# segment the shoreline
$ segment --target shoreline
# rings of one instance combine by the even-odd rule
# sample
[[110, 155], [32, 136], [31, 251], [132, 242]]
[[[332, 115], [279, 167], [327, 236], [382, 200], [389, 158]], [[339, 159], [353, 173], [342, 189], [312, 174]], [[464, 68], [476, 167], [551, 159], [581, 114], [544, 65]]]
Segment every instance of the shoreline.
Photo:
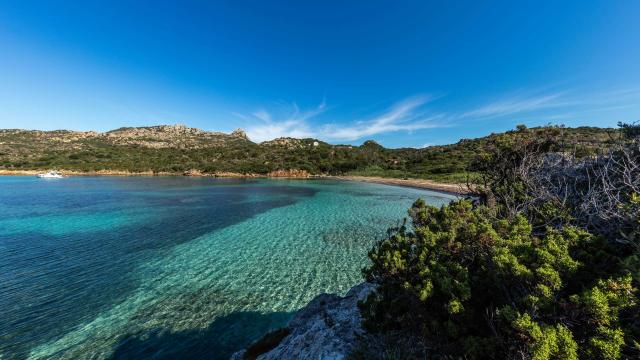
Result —
[[[227, 178], [293, 178], [297, 179], [318, 178], [323, 178], [328, 176], [312, 175], [300, 172], [292, 171], [275, 171], [268, 174], [242, 173], [229, 172], [203, 173], [199, 171], [190, 170], [183, 173], [167, 172], [155, 172], [151, 171], [135, 172], [116, 170], [81, 171], [69, 170], [56, 170], [65, 177], [100, 176], [134, 177], [141, 176], [146, 176], [150, 177], [159, 176], [184, 177], [204, 177]], [[35, 176], [38, 174], [49, 171], [44, 169], [38, 170], [12, 170], [0, 169], [0, 176]]]
[[[256, 174], [252, 173], [246, 174], [229, 172], [209, 173], [202, 173], [198, 171], [188, 171], [184, 173], [160, 172], [154, 172], [150, 171], [142, 172], [135, 172], [112, 170], [104, 170], [85, 172], [66, 170], [59, 170], [64, 176], [120, 176], [124, 177], [129, 176], [133, 177], [140, 176], [171, 176], [229, 178], [240, 178], [299, 179], [329, 179], [373, 183], [385, 185], [408, 187], [441, 192], [457, 195], [466, 195], [472, 193], [465, 185], [459, 184], [441, 183], [429, 180], [411, 178], [407, 179], [377, 177], [357, 176], [312, 175], [307, 173], [298, 173], [294, 171], [278, 171], [267, 174]], [[47, 170], [12, 170], [0, 169], [0, 176], [34, 176]]]
[[429, 180], [412, 178], [406, 179], [377, 177], [355, 176], [329, 176], [331, 178], [349, 181], [356, 181], [388, 185], [409, 187], [448, 193], [455, 195], [467, 195], [473, 193], [467, 187], [467, 186], [463, 184], [441, 183]]

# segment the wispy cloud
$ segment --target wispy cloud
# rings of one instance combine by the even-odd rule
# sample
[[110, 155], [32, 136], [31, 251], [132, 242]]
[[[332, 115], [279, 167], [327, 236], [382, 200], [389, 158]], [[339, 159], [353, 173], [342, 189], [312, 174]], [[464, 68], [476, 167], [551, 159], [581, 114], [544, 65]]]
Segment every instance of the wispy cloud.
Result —
[[556, 107], [560, 107], [568, 105], [566, 101], [563, 101], [564, 92], [555, 92], [557, 93], [532, 95], [519, 95], [503, 98], [478, 107], [462, 113], [459, 117], [466, 118], [484, 118], [499, 117], [519, 114], [537, 111]]
[[297, 120], [287, 120], [285, 121], [275, 122], [254, 126], [247, 129], [247, 133], [250, 139], [257, 142], [261, 142], [281, 137], [305, 138], [314, 137], [315, 134], [311, 130], [305, 123]]
[[411, 131], [444, 126], [435, 122], [442, 117], [433, 115], [427, 116], [424, 111], [423, 106], [433, 98], [425, 95], [418, 95], [403, 100], [393, 105], [381, 114], [370, 119], [354, 121], [340, 124], [327, 124], [313, 127], [308, 121], [324, 112], [327, 107], [324, 99], [317, 107], [302, 112], [295, 102], [290, 105], [288, 111], [278, 116], [261, 109], [252, 113], [248, 116], [240, 114], [234, 114], [245, 120], [253, 118], [261, 122], [248, 126], [247, 133], [252, 140], [259, 142], [280, 137], [313, 137], [328, 140], [347, 141], [356, 140], [378, 134], [400, 131]]
[[246, 129], [249, 138], [256, 142], [260, 142], [280, 137], [289, 137], [302, 138], [313, 137], [317, 134], [312, 131], [310, 127], [307, 123], [308, 120], [322, 113], [326, 108], [326, 104], [324, 100], [317, 106], [307, 111], [301, 111], [297, 104], [293, 103], [287, 106], [276, 115], [272, 114], [265, 110], [261, 109], [252, 113], [248, 116], [235, 113], [233, 114], [245, 120], [260, 120], [260, 122], [252, 124]]
[[263, 121], [267, 122], [271, 122], [271, 117], [269, 113], [266, 110], [262, 109], [253, 113], [252, 115], [257, 118]]
[[443, 125], [436, 122], [441, 116], [427, 116], [421, 111], [422, 106], [429, 102], [431, 98], [427, 96], [416, 96], [400, 102], [394, 105], [388, 110], [379, 116], [367, 121], [360, 121], [350, 125], [326, 125], [321, 129], [321, 133], [329, 140], [356, 140], [365, 137], [383, 133], [402, 131], [411, 131], [429, 128], [442, 127]]
[[322, 123], [315, 118], [322, 114], [328, 109], [325, 101], [310, 109], [301, 110], [296, 103], [279, 104], [275, 110], [262, 108], [247, 114], [234, 113], [234, 115], [248, 123], [247, 132], [252, 141], [260, 142], [280, 137], [317, 138], [329, 141], [349, 141], [362, 140], [386, 133], [407, 132], [428, 129], [463, 126], [470, 121], [502, 121], [516, 117], [522, 120], [529, 119], [539, 121], [571, 121], [591, 113], [638, 107], [640, 96], [640, 89], [628, 89], [597, 93], [588, 93], [575, 91], [539, 90], [523, 91], [498, 97], [487, 102], [460, 109], [448, 109], [440, 103], [433, 103], [436, 98], [428, 95], [418, 95], [407, 98], [391, 105], [377, 114], [353, 120], [348, 119]]
[[560, 91], [544, 92], [539, 90], [505, 96], [498, 99], [452, 116], [457, 120], [472, 119], [485, 120], [510, 116], [521, 115], [534, 116], [539, 119], [552, 120], [575, 118], [588, 113], [610, 111], [637, 107], [640, 99], [640, 89], [634, 88], [630, 88], [602, 92], [588, 93], [577, 91]]
[[545, 94], [536, 93], [532, 95], [520, 94], [501, 98], [468, 110], [453, 112], [435, 112], [426, 106], [437, 98], [426, 95], [416, 95], [397, 102], [376, 116], [353, 121], [335, 122], [322, 125], [312, 126], [309, 121], [324, 112], [327, 107], [324, 99], [317, 107], [303, 111], [294, 103], [285, 105], [286, 111], [270, 112], [260, 109], [248, 115], [235, 114], [245, 120], [255, 120], [247, 128], [248, 135], [252, 140], [260, 142], [280, 137], [312, 137], [330, 141], [353, 141], [372, 137], [376, 135], [401, 131], [410, 132], [420, 130], [458, 126], [468, 119], [487, 119], [526, 113], [533, 113], [545, 109], [566, 106], [570, 103], [564, 96], [564, 91]]

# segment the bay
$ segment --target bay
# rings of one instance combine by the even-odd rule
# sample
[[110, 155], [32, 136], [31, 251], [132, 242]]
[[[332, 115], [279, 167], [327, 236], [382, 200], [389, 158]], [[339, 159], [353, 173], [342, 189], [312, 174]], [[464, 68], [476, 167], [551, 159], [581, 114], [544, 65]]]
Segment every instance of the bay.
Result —
[[13, 359], [142, 358], [199, 358], [226, 359], [233, 352], [246, 346], [266, 331], [285, 325], [293, 313], [320, 292], [343, 293], [362, 280], [361, 270], [367, 263], [367, 252], [375, 242], [385, 236], [387, 228], [400, 224], [412, 202], [421, 197], [436, 207], [451, 201], [454, 196], [424, 190], [365, 183], [328, 180], [225, 179], [169, 177], [79, 177], [45, 180], [28, 177], [0, 177], [0, 358]]

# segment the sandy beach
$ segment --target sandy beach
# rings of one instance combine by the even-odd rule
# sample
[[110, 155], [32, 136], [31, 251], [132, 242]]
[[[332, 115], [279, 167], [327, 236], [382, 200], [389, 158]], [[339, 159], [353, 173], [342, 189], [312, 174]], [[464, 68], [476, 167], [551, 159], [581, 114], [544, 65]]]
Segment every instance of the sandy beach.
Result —
[[389, 178], [375, 177], [353, 176], [334, 176], [333, 178], [344, 180], [368, 182], [381, 184], [412, 187], [430, 190], [446, 192], [461, 195], [465, 195], [471, 193], [471, 192], [465, 184], [458, 184], [440, 183], [428, 180], [420, 179], [409, 179]]

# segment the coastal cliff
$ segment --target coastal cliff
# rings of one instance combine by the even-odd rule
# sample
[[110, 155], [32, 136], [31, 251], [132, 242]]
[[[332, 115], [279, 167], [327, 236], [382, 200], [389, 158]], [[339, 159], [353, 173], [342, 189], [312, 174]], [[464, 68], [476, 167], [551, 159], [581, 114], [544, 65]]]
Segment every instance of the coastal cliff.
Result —
[[[235, 360], [253, 359], [262, 360], [274, 360], [315, 359], [338, 360], [345, 359], [352, 350], [357, 347], [358, 341], [366, 334], [361, 325], [361, 317], [357, 302], [365, 299], [375, 288], [375, 285], [368, 283], [362, 283], [352, 288], [344, 297], [333, 294], [321, 294], [317, 296], [307, 305], [298, 311], [286, 328], [270, 333], [247, 348], [234, 354], [230, 359]], [[280, 341], [274, 340], [274, 334], [286, 335]]]

